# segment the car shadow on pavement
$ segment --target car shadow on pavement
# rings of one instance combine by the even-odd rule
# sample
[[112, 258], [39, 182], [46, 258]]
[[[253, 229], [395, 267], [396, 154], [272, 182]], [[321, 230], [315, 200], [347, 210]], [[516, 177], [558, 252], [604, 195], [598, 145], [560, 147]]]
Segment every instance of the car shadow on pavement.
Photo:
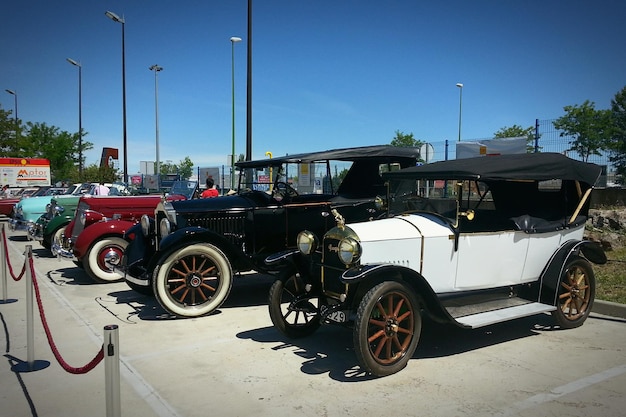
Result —
[[56, 285], [108, 285], [95, 282], [82, 268], [76, 267], [67, 267], [48, 271], [46, 275], [50, 282]]
[[[272, 326], [240, 332], [237, 337], [243, 339], [249, 339], [262, 343], [273, 344], [272, 350], [292, 349], [294, 354], [303, 358], [301, 372], [308, 374], [317, 374], [328, 373], [330, 378], [342, 382], [358, 382], [377, 378], [362, 371], [359, 366], [355, 355], [351, 330], [333, 326], [322, 326], [317, 332], [310, 336], [298, 339], [289, 339]], [[446, 357], [524, 338], [539, 335], [542, 331], [555, 330], [549, 315], [539, 315], [477, 329], [464, 329], [451, 325], [443, 325], [424, 318], [419, 344], [411, 360]]]
[[[125, 290], [109, 292], [106, 297], [99, 297], [95, 300], [104, 308], [121, 321], [127, 323], [136, 322], [137, 319], [145, 321], [176, 320], [189, 320], [185, 318], [179, 318], [164, 310], [154, 296], [142, 294], [129, 288]], [[267, 304], [269, 288], [273, 282], [273, 277], [259, 274], [251, 274], [235, 278], [229, 296], [222, 306], [211, 314], [198, 318], [210, 320], [214, 316], [221, 314], [223, 309], [258, 306]]]

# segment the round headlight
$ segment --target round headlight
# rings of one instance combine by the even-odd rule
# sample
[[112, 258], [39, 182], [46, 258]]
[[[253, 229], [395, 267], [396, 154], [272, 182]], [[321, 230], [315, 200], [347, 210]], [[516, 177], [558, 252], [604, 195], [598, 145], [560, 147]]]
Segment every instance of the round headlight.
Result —
[[361, 255], [361, 247], [358, 241], [353, 238], [349, 237], [341, 240], [338, 246], [338, 255], [342, 263], [349, 265], [359, 260]]
[[163, 218], [160, 222], [159, 227], [161, 238], [165, 237], [171, 233], [171, 225], [168, 219], [167, 218]]
[[144, 236], [149, 236], [151, 233], [151, 226], [150, 228], [151, 222], [149, 216], [144, 214], [143, 216], [142, 214], [140, 221], [142, 232]]
[[297, 246], [301, 253], [308, 255], [314, 252], [317, 248], [317, 239], [315, 235], [311, 232], [306, 230], [299, 233], [297, 237]]
[[384, 207], [384, 201], [380, 196], [376, 196], [374, 202], [374, 203], [376, 210], [382, 210]]
[[60, 214], [64, 212], [65, 210], [66, 209], [62, 206], [55, 206], [54, 209], [53, 209], [56, 214]]
[[86, 222], [86, 218], [87, 216], [85, 212], [82, 212], [80, 215], [79, 220], [80, 224], [84, 226]]

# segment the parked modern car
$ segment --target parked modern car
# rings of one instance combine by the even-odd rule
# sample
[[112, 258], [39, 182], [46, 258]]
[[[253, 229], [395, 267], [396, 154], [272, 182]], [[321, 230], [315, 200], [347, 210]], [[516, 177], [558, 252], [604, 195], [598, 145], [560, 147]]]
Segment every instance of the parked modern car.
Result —
[[111, 269], [105, 262], [114, 265], [118, 263], [128, 242], [132, 235], [125, 236], [125, 232], [133, 225], [139, 221], [142, 215], [153, 213], [156, 206], [161, 200], [174, 201], [185, 199], [192, 195], [197, 187], [197, 181], [184, 181], [184, 187], [177, 188], [177, 193], [164, 197], [159, 194], [136, 196], [98, 196], [86, 195], [80, 198], [74, 217], [61, 235], [60, 244], [54, 242], [51, 249], [56, 255], [71, 259], [79, 266], [83, 267], [89, 276], [97, 282], [103, 283], [121, 280], [124, 276]]
[[194, 317], [212, 313], [225, 301], [231, 289], [234, 273], [252, 270], [271, 273], [262, 261], [270, 254], [296, 245], [296, 234], [306, 226], [321, 234], [331, 226], [332, 217], [327, 217], [333, 207], [340, 207], [347, 218], [355, 221], [372, 219], [381, 215], [385, 190], [381, 173], [415, 165], [419, 155], [418, 149], [387, 146], [371, 146], [292, 155], [238, 163], [241, 176], [239, 190], [235, 195], [189, 201], [166, 202], [158, 205], [152, 219], [145, 215], [140, 224], [130, 230], [137, 235], [126, 249], [122, 264], [126, 270], [126, 282], [135, 290], [146, 293], [152, 292], [166, 311], [180, 317]]
[[592, 308], [596, 285], [591, 262], [600, 264], [607, 261], [600, 245], [583, 239], [592, 189], [601, 172], [600, 166], [570, 159], [560, 154], [537, 153], [480, 157], [439, 162], [383, 174], [388, 183], [388, 217], [370, 222], [348, 222], [339, 207], [332, 211], [337, 226], [322, 235], [309, 229], [298, 235], [298, 250], [276, 254], [266, 260], [270, 266], [284, 268], [269, 292], [269, 313], [275, 327], [290, 338], [311, 335], [322, 324], [333, 324], [352, 328], [355, 353], [363, 370], [378, 377], [393, 374], [405, 367], [418, 345], [424, 314], [438, 322], [451, 323], [463, 328], [477, 328], [526, 316], [550, 312], [561, 329], [582, 326]]

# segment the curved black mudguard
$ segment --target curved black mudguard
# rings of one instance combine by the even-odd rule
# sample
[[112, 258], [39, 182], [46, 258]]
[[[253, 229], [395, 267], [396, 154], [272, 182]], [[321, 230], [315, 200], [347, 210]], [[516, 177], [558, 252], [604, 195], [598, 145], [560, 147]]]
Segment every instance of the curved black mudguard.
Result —
[[571, 240], [564, 243], [553, 255], [544, 269], [540, 278], [541, 288], [539, 301], [546, 304], [552, 305], [556, 305], [557, 298], [560, 281], [567, 263], [572, 257], [582, 257], [594, 263], [599, 264], [607, 263], [606, 256], [601, 246], [594, 242], [586, 241]]
[[387, 277], [398, 276], [412, 287], [424, 305], [423, 306], [432, 319], [441, 322], [450, 322], [465, 327], [453, 319], [441, 302], [437, 295], [424, 277], [412, 269], [392, 264], [376, 264], [374, 265], [366, 265], [359, 268], [349, 269], [342, 274], [341, 281], [347, 284], [355, 284], [366, 280], [382, 273]]

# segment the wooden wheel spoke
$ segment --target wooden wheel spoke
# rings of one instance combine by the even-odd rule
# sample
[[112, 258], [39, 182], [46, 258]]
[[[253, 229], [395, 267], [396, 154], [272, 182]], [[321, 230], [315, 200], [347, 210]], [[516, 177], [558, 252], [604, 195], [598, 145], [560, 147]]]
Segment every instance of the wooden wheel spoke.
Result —
[[216, 292], [216, 288], [205, 283], [202, 283], [200, 287], [208, 289], [209, 291]]
[[[209, 299], [201, 289], [202, 288], [196, 288], [196, 291], [194, 291], [194, 295], [195, 293], [199, 294], [203, 301], [207, 301]], [[192, 301], [195, 302], [195, 299]]]
[[201, 275], [204, 276], [208, 274], [217, 268], [213, 265], [200, 272]]
[[180, 291], [186, 288], [186, 284], [185, 286], [184, 283], [181, 285], [179, 285], [175, 288], [170, 291], [170, 292], [172, 295], [175, 294]]
[[394, 316], [397, 317], [398, 317], [399, 314], [402, 307], [403, 307], [405, 300], [406, 299], [402, 299], [397, 303], [396, 307], [393, 311]]
[[380, 302], [377, 302], [376, 304], [376, 308], [383, 317], [387, 317], [386, 311], [385, 310]]
[[564, 293], [560, 295], [559, 294], [559, 299], [570, 298], [571, 298], [571, 293], [569, 292], [565, 293]]
[[191, 270], [187, 264], [186, 260], [183, 258], [184, 259], [180, 259], [179, 264], [183, 266], [183, 267], [186, 271], [186, 273], [192, 272], [191, 271]]
[[376, 357], [380, 357], [380, 355], [384, 347], [386, 346], [387, 342], [388, 339], [385, 337], [383, 337], [379, 342], [377, 345], [375, 351], [374, 349], [374, 354]]
[[370, 318], [369, 320], [369, 324], [382, 328], [386, 327], [385, 326], [385, 322], [383, 321]]
[[184, 277], [185, 276], [188, 274], [184, 272], [179, 270], [180, 269], [173, 268], [172, 267], [171, 272], [173, 272]]
[[407, 310], [405, 313], [398, 317], [398, 323], [399, 323], [411, 317], [412, 316], [412, 312], [411, 310]]
[[380, 330], [368, 337], [368, 342], [371, 343], [378, 339], [382, 337], [384, 341], [384, 337], [385, 333], [384, 330]]
[[[185, 290], [178, 300], [179, 300], [180, 303], [183, 303], [183, 301], [186, 297], [189, 291], [190, 290], [185, 287], [181, 287], [185, 289]], [[172, 293], [173, 295], [173, 292]]]

